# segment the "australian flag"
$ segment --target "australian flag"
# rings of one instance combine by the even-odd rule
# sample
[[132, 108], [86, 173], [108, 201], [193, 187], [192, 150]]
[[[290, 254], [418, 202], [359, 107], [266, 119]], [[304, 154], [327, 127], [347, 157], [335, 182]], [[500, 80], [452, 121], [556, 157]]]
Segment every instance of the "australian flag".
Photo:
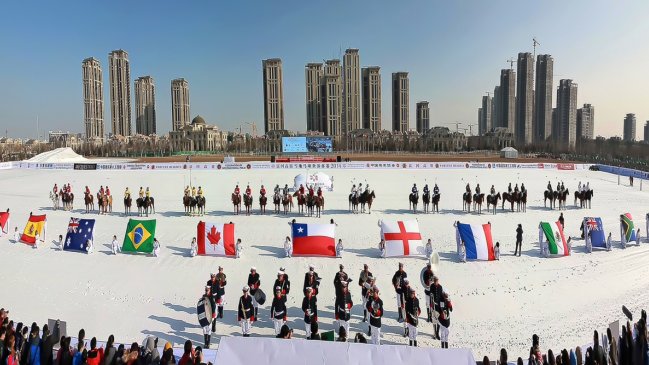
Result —
[[71, 218], [69, 223], [67, 232], [63, 246], [63, 250], [79, 251], [86, 252], [87, 244], [88, 240], [92, 241], [93, 239], [95, 219], [85, 219]]
[[587, 234], [589, 234], [591, 243], [593, 247], [597, 247], [606, 248], [606, 238], [601, 218], [597, 217], [586, 217], [584, 220], [584, 226], [585, 224]]

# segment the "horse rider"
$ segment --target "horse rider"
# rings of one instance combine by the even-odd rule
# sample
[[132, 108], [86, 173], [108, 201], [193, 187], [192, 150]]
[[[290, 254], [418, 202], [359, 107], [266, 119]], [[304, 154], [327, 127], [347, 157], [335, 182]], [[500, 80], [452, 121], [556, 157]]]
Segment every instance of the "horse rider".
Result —
[[305, 189], [303, 185], [304, 184], [300, 184], [299, 190], [297, 191], [299, 191], [299, 195], [304, 195], [305, 191]]
[[58, 187], [56, 183], [55, 183], [52, 191], [54, 195], [57, 195], [58, 193]]
[[479, 195], [480, 195], [480, 191], [481, 191], [479, 183], [476, 185], [475, 191], [476, 189], [476, 194]]
[[526, 193], [526, 189], [524, 183], [522, 183], [521, 186], [521, 193], [524, 194]]
[[239, 196], [240, 196], [240, 189], [238, 185], [239, 184], [237, 184], [234, 190], [234, 195]]
[[434, 195], [439, 195], [439, 188], [437, 184], [436, 183], [433, 189], [433, 195], [436, 196]]
[[589, 184], [589, 182], [586, 183], [585, 191], [590, 191]]
[[274, 188], [274, 195], [279, 195], [280, 191], [280, 189], [279, 184], [275, 184], [277, 185]]
[[265, 197], [266, 193], [266, 189], [265, 189], [264, 185], [261, 185], [260, 194], [261, 197]]
[[72, 189], [70, 183], [68, 183], [67, 186], [66, 192], [71, 194], [72, 193]]
[[493, 197], [496, 193], [495, 188], [493, 184], [490, 189], [490, 193]]
[[511, 181], [508, 186], [508, 193], [510, 193], [511, 195], [512, 191]]
[[557, 189], [556, 187], [557, 192], [561, 192], [562, 191], [560, 182], [557, 182]]
[[285, 187], [283, 189], [283, 195], [288, 195], [289, 193], [289, 189], [287, 184], [285, 184]]
[[350, 192], [352, 197], [356, 197], [357, 193], [357, 189], [355, 184], [353, 184], [353, 185]]
[[103, 185], [101, 187], [100, 185], [99, 194], [101, 196], [103, 196], [105, 192]]
[[111, 194], [110, 195], [110, 190], [108, 186], [106, 186], [105, 193], [106, 196], [110, 196]]
[[124, 194], [124, 198], [126, 199], [130, 198], [130, 194], [131, 194], [128, 187], [126, 187]]
[[252, 191], [249, 185], [247, 185], [245, 192], [245, 194], [249, 197], [253, 196], [252, 195]]
[[553, 189], [550, 181], [548, 181], [547, 190], [548, 191], [551, 193], [553, 192]]
[[320, 198], [322, 198], [323, 194], [321, 187], [318, 187], [317, 192], [317, 196]]
[[191, 188], [191, 196], [194, 197], [197, 195], [196, 192], [196, 188], [197, 187], [193, 186]]
[[85, 186], [85, 195], [91, 195], [91, 194], [90, 190], [88, 186]]
[[144, 192], [143, 187], [140, 187], [138, 194], [139, 198], [142, 199], [144, 198]]
[[519, 192], [519, 188], [517, 183], [515, 184], [514, 193], [518, 194]]
[[184, 196], [188, 197], [189, 195], [190, 197], [190, 188], [188, 184], [184, 190]]
[[423, 194], [425, 195], [429, 195], [430, 191], [429, 190], [428, 184], [425, 184], [425, 185], [423, 189]]
[[357, 191], [357, 195], [360, 196], [362, 194], [363, 190], [363, 184], [361, 183], [359, 183]]
[[150, 198], [150, 192], [149, 187], [147, 187], [145, 192], [146, 198]]
[[565, 187], [562, 181], [561, 184], [561, 190], [562, 192], [565, 191]]
[[308, 191], [309, 197], [313, 198], [314, 194], [314, 189], [313, 185], [310, 185]]
[[203, 191], [201, 186], [198, 187], [197, 196], [200, 198], [204, 197], [203, 196]]
[[577, 191], [582, 191], [582, 185], [581, 181], [579, 181]]
[[412, 188], [411, 191], [411, 195], [415, 196], [418, 195], [418, 189], [416, 183], [414, 183]]
[[467, 191], [465, 192], [470, 194], [471, 192], [470, 184], [468, 182], [465, 189]]

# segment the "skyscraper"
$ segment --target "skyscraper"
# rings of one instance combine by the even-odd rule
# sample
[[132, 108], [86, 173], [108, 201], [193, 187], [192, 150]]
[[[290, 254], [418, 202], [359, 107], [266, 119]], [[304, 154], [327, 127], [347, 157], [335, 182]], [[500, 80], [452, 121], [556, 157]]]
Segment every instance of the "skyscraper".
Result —
[[135, 99], [136, 121], [136, 134], [149, 135], [156, 134], [156, 123], [155, 100], [155, 84], [153, 78], [149, 76], [143, 76], [135, 80]]
[[342, 88], [343, 90], [340, 60], [335, 59], [325, 61], [323, 81], [321, 83], [321, 90], [320, 92], [322, 100], [321, 104], [322, 112], [323, 131], [325, 135], [339, 137], [342, 133]]
[[380, 67], [376, 66], [362, 68], [362, 81], [363, 85], [362, 89], [363, 111], [363, 128], [370, 129], [375, 132], [381, 131], [382, 116], [381, 111], [381, 82]]
[[111, 113], [112, 135], [131, 136], [131, 105], [130, 82], [130, 66], [127, 52], [123, 50], [114, 50], [109, 55], [109, 64], [111, 108]]
[[518, 76], [517, 81], [516, 108], [516, 141], [518, 145], [532, 144], [534, 134], [532, 130], [533, 111], [534, 101], [533, 76], [534, 61], [531, 53], [527, 52], [518, 54], [517, 67], [517, 72]]
[[577, 139], [594, 139], [594, 107], [590, 104], [584, 104], [583, 107], [577, 110]]
[[498, 126], [508, 128], [516, 136], [515, 113], [515, 95], [516, 73], [511, 69], [502, 69], [501, 72], [499, 93], [500, 92], [499, 116], [500, 118]]
[[631, 113], [627, 114], [624, 120], [623, 139], [625, 141], [635, 141], [636, 137], [636, 119], [635, 114]]
[[264, 103], [264, 129], [266, 134], [272, 130], [284, 130], [283, 91], [283, 84], [282, 61], [277, 57], [272, 59], [267, 59], [262, 61], [263, 73]]
[[344, 78], [343, 99], [343, 106], [344, 110], [342, 128], [343, 126], [343, 134], [360, 128], [361, 124], [360, 85], [360, 62], [358, 49], [346, 49], [343, 59], [343, 74]]
[[177, 131], [190, 124], [190, 109], [189, 88], [188, 81], [183, 78], [171, 80], [172, 120], [172, 131]]
[[397, 72], [392, 74], [392, 127], [393, 131], [406, 132], [409, 130], [409, 81], [407, 72]]
[[492, 96], [486, 95], [482, 97], [482, 103], [481, 112], [479, 116], [479, 120], [478, 124], [479, 130], [479, 135], [483, 135], [492, 129], [492, 111], [493, 101]]
[[552, 132], [552, 117], [553, 77], [553, 58], [549, 55], [537, 55], [536, 70], [534, 111], [533, 124], [534, 136], [533, 141], [536, 143], [542, 142], [549, 138]]
[[99, 60], [92, 58], [88, 58], [83, 60], [82, 64], [83, 82], [84, 110], [84, 120], [86, 139], [104, 139], [104, 106], [102, 69]]
[[492, 100], [492, 128], [501, 127], [501, 110], [502, 108], [501, 103], [501, 99], [500, 86], [494, 86], [494, 96]]
[[553, 140], [558, 147], [567, 148], [574, 151], [576, 140], [577, 98], [577, 84], [569, 79], [561, 79], [557, 92], [557, 113], [556, 124], [552, 129]]
[[307, 131], [324, 131], [322, 120], [322, 102], [320, 92], [320, 87], [323, 77], [323, 65], [320, 63], [308, 63], [305, 68], [306, 98], [306, 113]]
[[646, 121], [646, 123], [644, 127], [644, 142], [649, 142], [649, 121]]
[[422, 101], [417, 103], [416, 104], [416, 129], [418, 133], [423, 134], [430, 129], [429, 108], [429, 101]]

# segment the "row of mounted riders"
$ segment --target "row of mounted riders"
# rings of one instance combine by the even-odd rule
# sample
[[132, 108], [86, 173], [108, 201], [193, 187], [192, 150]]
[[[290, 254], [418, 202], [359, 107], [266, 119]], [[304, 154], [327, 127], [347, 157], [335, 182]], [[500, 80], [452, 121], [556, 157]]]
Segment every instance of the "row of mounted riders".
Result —
[[[51, 198], [55, 210], [61, 209], [70, 211], [73, 210], [74, 196], [70, 183], [64, 185], [60, 190], [56, 183], [50, 193], [50, 200]], [[148, 215], [150, 213], [155, 213], [155, 200], [150, 194], [149, 188], [144, 189], [140, 186], [139, 196], [136, 200], [139, 215]], [[96, 195], [97, 203], [97, 209], [100, 214], [112, 213], [112, 209], [113, 197], [108, 186], [104, 189], [102, 185]], [[87, 214], [95, 209], [95, 198], [87, 185], [84, 191], [84, 202]], [[124, 193], [124, 213], [127, 215], [131, 213], [132, 200], [130, 191], [127, 187]]]
[[[319, 186], [316, 191], [312, 185], [307, 189], [303, 184], [291, 195], [287, 183], [281, 190], [278, 184], [275, 186], [273, 195], [274, 213], [279, 214], [281, 205], [285, 215], [292, 211], [293, 205], [293, 197], [296, 197], [299, 213], [320, 217], [324, 207], [324, 198], [322, 190]], [[253, 197], [252, 190], [248, 184], [243, 197], [240, 192], [240, 188], [237, 184], [231, 196], [231, 200], [233, 204], [233, 210], [236, 215], [240, 214], [242, 200], [246, 211], [246, 215], [250, 215], [253, 203]], [[266, 213], [267, 198], [265, 186], [261, 185], [259, 201], [261, 215]]]

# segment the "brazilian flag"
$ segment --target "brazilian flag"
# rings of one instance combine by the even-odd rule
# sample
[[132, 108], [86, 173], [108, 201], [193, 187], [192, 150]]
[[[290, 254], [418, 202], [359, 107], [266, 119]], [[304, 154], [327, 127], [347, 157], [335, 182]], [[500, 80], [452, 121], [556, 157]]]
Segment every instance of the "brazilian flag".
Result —
[[155, 234], [156, 224], [156, 220], [141, 220], [129, 219], [123, 243], [122, 250], [124, 252], [140, 252], [149, 253], [153, 252], [153, 245]]

